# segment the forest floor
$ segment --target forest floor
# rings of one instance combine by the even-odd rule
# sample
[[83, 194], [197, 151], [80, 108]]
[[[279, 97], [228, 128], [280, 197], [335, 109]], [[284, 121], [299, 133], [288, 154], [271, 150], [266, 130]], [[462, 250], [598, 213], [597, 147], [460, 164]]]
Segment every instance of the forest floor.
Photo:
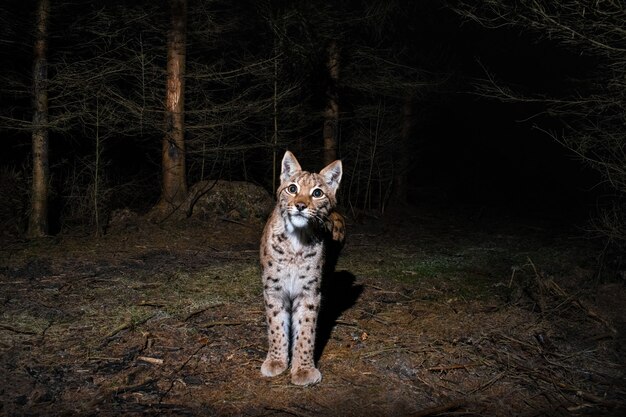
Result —
[[476, 210], [453, 214], [438, 210], [419, 210], [394, 216], [349, 223], [348, 240], [333, 276], [326, 277], [317, 348], [323, 380], [317, 385], [303, 388], [290, 384], [288, 373], [269, 379], [259, 374], [267, 344], [257, 249], [262, 226], [217, 219], [203, 222], [196, 220], [165, 226], [140, 224], [96, 238], [62, 236], [35, 242], [5, 241], [0, 248], [0, 416], [62, 415], [371, 416], [543, 416], [626, 416], [626, 286], [623, 280], [596, 280], [599, 249], [583, 239], [580, 229], [554, 229], [545, 222], [488, 217]]

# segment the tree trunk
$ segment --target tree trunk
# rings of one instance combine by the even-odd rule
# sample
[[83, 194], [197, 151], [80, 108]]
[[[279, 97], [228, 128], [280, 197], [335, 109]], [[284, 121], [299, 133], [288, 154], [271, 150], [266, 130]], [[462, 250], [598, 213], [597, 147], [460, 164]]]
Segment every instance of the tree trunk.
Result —
[[401, 205], [407, 203], [408, 199], [408, 178], [411, 158], [414, 156], [411, 153], [410, 138], [413, 125], [413, 99], [412, 95], [406, 95], [403, 105], [403, 121], [399, 143], [395, 150], [395, 163], [394, 186], [392, 192], [391, 199], [394, 204]]
[[163, 220], [183, 204], [187, 196], [187, 188], [185, 158], [184, 123], [184, 83], [186, 52], [186, 14], [187, 4], [186, 0], [171, 0], [171, 27], [168, 33], [167, 48], [168, 52], [167, 63], [167, 79], [165, 103], [165, 133], [162, 143], [162, 191], [160, 200], [153, 210], [154, 218], [158, 220]]
[[332, 41], [328, 48], [328, 60], [326, 65], [329, 73], [329, 86], [327, 92], [327, 104], [324, 115], [323, 140], [324, 140], [323, 149], [323, 154], [324, 164], [327, 165], [337, 159], [338, 126], [339, 114], [338, 93], [337, 88], [339, 79], [340, 61], [340, 52], [336, 41]]
[[47, 81], [47, 62], [46, 58], [47, 48], [47, 29], [49, 14], [49, 0], [39, 0], [37, 12], [36, 35], [34, 47], [33, 78], [33, 111], [32, 155], [33, 161], [31, 199], [28, 233], [29, 237], [41, 237], [48, 234], [48, 189], [49, 175], [48, 152], [48, 104]]

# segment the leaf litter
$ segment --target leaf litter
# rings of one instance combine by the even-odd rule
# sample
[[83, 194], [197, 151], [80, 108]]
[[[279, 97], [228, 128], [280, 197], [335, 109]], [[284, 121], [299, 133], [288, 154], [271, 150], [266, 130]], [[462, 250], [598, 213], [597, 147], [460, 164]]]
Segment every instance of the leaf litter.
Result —
[[36, 243], [12, 242], [2, 246], [0, 269], [2, 312], [0, 324], [0, 415], [71, 415], [382, 416], [480, 415], [485, 416], [577, 416], [622, 415], [626, 409], [624, 345], [626, 292], [623, 282], [595, 282], [592, 243], [572, 238], [571, 232], [545, 238], [545, 228], [519, 228], [506, 224], [484, 228], [423, 213], [418, 217], [351, 225], [349, 239], [334, 273], [325, 279], [316, 353], [323, 380], [319, 385], [304, 388], [291, 385], [286, 374], [268, 380], [258, 372], [267, 348], [257, 249], [262, 226], [213, 220], [180, 222], [166, 226], [144, 224], [99, 238], [69, 237]]

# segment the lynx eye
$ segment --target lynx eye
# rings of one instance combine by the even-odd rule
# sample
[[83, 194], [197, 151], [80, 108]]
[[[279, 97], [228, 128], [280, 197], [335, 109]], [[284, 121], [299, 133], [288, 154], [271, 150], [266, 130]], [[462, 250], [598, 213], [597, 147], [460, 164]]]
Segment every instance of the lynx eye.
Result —
[[322, 190], [318, 188], [313, 190], [312, 195], [313, 197], [318, 198], [322, 197], [324, 194]]
[[287, 191], [292, 194], [296, 194], [298, 190], [298, 189], [297, 185], [293, 184], [292, 184], [288, 186]]

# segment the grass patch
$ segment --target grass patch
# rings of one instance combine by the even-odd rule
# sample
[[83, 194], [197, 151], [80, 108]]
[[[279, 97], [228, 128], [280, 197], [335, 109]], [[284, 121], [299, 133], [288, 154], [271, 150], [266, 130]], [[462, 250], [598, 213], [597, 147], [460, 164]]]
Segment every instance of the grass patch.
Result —
[[379, 246], [368, 256], [352, 251], [339, 260], [338, 269], [346, 269], [358, 277], [388, 280], [407, 286], [427, 287], [434, 289], [434, 293], [440, 294], [436, 299], [455, 297], [465, 299], [478, 299], [491, 298], [495, 295], [503, 295], [506, 289], [502, 283], [508, 280], [513, 262], [512, 258], [505, 248], [493, 247], [480, 247], [469, 244], [465, 246], [458, 242], [449, 250], [441, 250], [429, 252], [392, 246]]
[[0, 328], [8, 332], [12, 332], [16, 334], [21, 334], [30, 335], [41, 334], [50, 324], [50, 320], [40, 317], [34, 316], [26, 312], [11, 315], [4, 312], [0, 321]]

